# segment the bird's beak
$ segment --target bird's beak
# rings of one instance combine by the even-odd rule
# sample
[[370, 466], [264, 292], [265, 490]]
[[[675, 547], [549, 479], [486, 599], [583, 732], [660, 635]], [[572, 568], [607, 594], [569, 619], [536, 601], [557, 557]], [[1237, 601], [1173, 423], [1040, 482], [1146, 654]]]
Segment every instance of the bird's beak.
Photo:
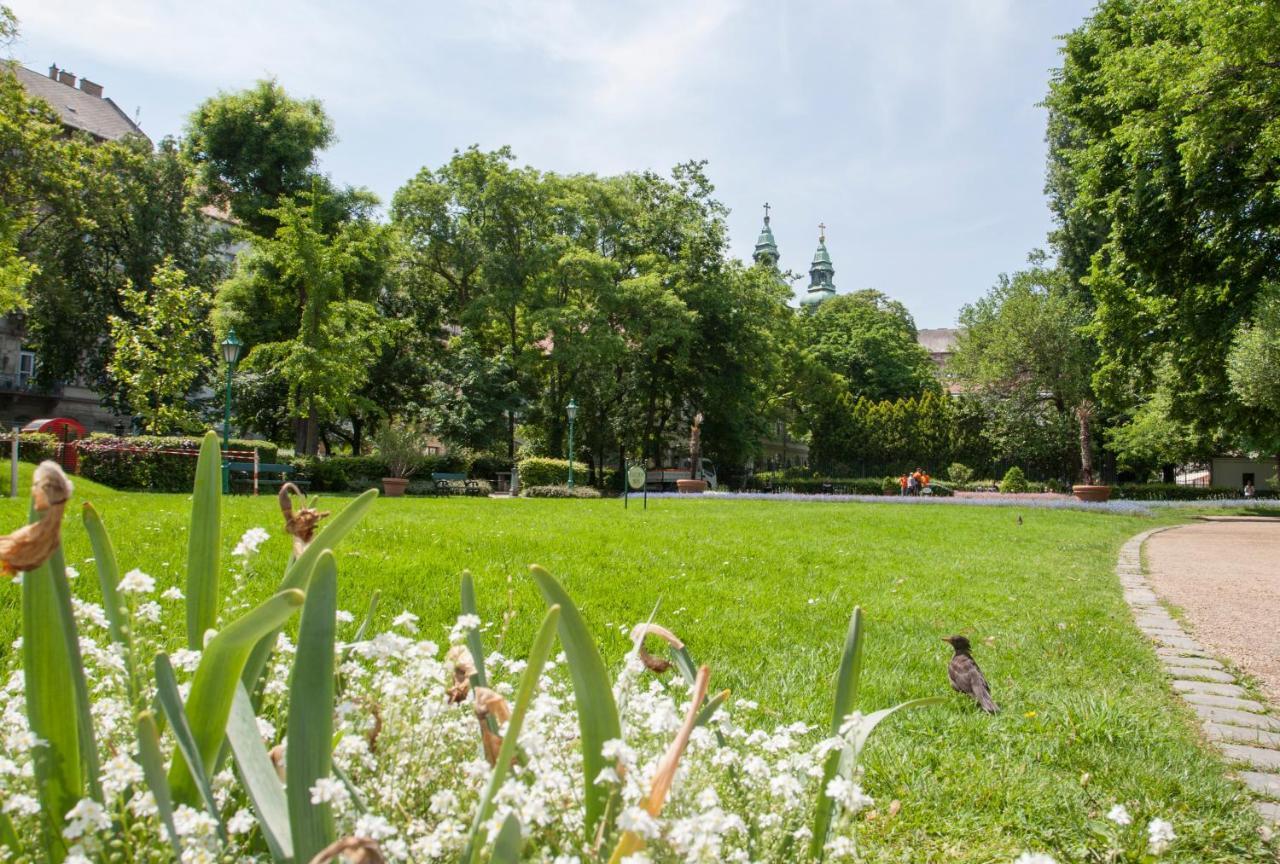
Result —
[[942, 641], [950, 643], [952, 642], [952, 637], [940, 637], [941, 641]]

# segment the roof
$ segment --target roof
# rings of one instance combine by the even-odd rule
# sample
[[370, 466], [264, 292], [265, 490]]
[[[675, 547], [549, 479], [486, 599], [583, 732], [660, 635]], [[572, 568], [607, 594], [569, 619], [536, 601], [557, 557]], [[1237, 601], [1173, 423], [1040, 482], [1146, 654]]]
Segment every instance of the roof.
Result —
[[48, 103], [59, 116], [64, 126], [72, 130], [83, 131], [101, 140], [117, 140], [129, 134], [146, 135], [110, 98], [101, 97], [53, 79], [46, 75], [15, 65], [12, 69], [20, 82], [29, 94]]
[[823, 267], [830, 268], [832, 264], [831, 258], [823, 240], [819, 244], [815, 252], [811, 267], [816, 268]]
[[956, 328], [918, 329], [917, 338], [918, 343], [924, 347], [932, 354], [954, 353], [958, 331]]

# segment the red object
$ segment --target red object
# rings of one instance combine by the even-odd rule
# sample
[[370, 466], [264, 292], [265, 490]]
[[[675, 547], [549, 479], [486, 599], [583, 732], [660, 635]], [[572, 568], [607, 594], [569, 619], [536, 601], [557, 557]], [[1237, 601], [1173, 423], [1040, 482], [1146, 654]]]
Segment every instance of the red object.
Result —
[[60, 418], [45, 418], [32, 421], [22, 428], [21, 432], [38, 432], [54, 435], [59, 441], [55, 458], [65, 471], [76, 474], [78, 466], [78, 454], [75, 441], [86, 436], [86, 431], [83, 425], [74, 419], [62, 417]]

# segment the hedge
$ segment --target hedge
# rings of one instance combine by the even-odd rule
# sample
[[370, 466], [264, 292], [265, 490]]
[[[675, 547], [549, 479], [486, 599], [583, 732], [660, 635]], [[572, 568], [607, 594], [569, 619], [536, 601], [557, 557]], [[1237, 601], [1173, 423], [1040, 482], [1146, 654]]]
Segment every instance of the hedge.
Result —
[[[19, 461], [37, 464], [45, 460], [56, 459], [57, 446], [62, 442], [55, 435], [39, 432], [22, 432], [19, 436]], [[12, 433], [5, 435], [0, 435], [0, 446], [3, 457], [7, 459], [12, 445]]]
[[[1235, 487], [1211, 487], [1176, 484], [1151, 483], [1149, 484], [1119, 484], [1112, 487], [1112, 498], [1122, 500], [1157, 501], [1164, 500], [1177, 501], [1243, 499], [1243, 490]], [[1280, 499], [1280, 490], [1258, 490], [1255, 497], [1259, 499], [1270, 500]]]
[[[576, 486], [571, 489], [566, 485], [538, 485], [534, 486], [521, 486], [521, 497], [538, 498], [553, 498], [596, 499], [601, 498], [600, 490], [590, 486]], [[577, 469], [575, 465], [575, 474]]]
[[[517, 463], [520, 487], [557, 486], [567, 485], [569, 461], [545, 457], [526, 457]], [[590, 475], [588, 467], [585, 463], [574, 461], [575, 480], [580, 478], [584, 487]]]
[[[380, 488], [382, 479], [389, 476], [387, 461], [378, 455], [356, 456], [339, 456], [325, 457], [297, 456], [291, 461], [296, 469], [310, 480], [310, 492], [339, 492], [362, 491], [371, 488]], [[432, 487], [431, 473], [467, 473], [468, 466], [464, 458], [451, 455], [426, 455], [407, 490], [412, 493]]]
[[[96, 433], [88, 439], [78, 442], [79, 473], [87, 478], [118, 489], [189, 493], [194, 483], [196, 458], [202, 439], [193, 437], [142, 436], [120, 437]], [[230, 450], [257, 451], [260, 462], [275, 463], [278, 459], [278, 447], [266, 441], [231, 439]], [[190, 451], [190, 455], [151, 451], [169, 451], [173, 450]]]
[[[869, 478], [796, 477], [782, 472], [760, 472], [750, 479], [744, 488], [755, 491], [770, 488], [774, 491], [804, 494], [843, 494], [868, 495], [899, 494], [900, 488], [897, 477]], [[954, 495], [951, 485], [932, 480], [930, 486], [933, 496], [948, 497]]]

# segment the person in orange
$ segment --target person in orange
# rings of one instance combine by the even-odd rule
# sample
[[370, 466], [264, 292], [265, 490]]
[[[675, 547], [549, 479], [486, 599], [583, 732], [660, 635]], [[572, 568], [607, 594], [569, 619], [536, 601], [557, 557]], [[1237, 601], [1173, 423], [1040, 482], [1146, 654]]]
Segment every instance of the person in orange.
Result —
[[899, 483], [901, 491], [900, 493], [903, 497], [907, 494], [908, 480], [908, 475], [904, 473], [899, 479]]
[[927, 471], [924, 471], [922, 475], [922, 485], [926, 487], [930, 484], [931, 477]]

